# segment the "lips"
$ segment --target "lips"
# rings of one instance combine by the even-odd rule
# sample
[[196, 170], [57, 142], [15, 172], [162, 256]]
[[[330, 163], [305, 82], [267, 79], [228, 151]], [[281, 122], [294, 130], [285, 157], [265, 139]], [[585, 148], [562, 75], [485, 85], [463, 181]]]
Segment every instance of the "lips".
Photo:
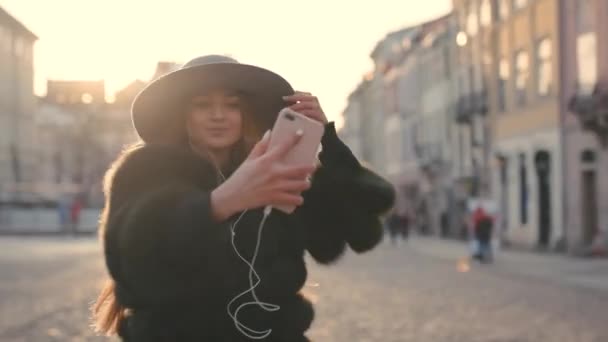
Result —
[[208, 131], [212, 134], [216, 134], [214, 135], [221, 134], [222, 134], [226, 132], [228, 130], [225, 128], [209, 128]]

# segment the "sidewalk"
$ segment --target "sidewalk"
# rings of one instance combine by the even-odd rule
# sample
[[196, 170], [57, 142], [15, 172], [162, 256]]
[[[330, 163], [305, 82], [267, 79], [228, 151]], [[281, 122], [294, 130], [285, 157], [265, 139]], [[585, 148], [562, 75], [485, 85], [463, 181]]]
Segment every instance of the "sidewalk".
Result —
[[[15, 235], [19, 236], [30, 235], [63, 235], [67, 233], [68, 227], [64, 227], [58, 214], [56, 209], [48, 208], [25, 209], [23, 208], [4, 208], [0, 210], [0, 235]], [[89, 234], [96, 233], [101, 210], [97, 208], [86, 208], [81, 211], [78, 227], [78, 234]]]
[[[565, 285], [600, 291], [608, 294], [608, 259], [585, 259], [557, 254], [537, 254], [530, 252], [500, 250], [495, 253], [495, 263], [490, 265], [478, 265], [479, 269], [484, 267], [491, 271], [516, 275], [533, 278], [540, 280], [553, 282]], [[446, 240], [428, 237], [412, 236], [408, 242], [403, 247], [428, 256], [456, 263], [460, 260], [468, 258], [468, 245], [462, 241]]]

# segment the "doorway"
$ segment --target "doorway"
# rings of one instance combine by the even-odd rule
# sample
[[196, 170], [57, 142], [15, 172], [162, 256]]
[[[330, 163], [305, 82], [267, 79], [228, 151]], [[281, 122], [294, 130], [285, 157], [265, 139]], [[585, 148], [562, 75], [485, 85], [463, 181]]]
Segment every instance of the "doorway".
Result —
[[586, 246], [590, 246], [597, 232], [597, 218], [598, 214], [597, 199], [597, 176], [595, 170], [584, 170], [582, 173], [582, 205], [583, 241]]
[[549, 152], [545, 151], [538, 151], [535, 156], [535, 161], [538, 183], [538, 228], [539, 226], [538, 243], [539, 247], [544, 248], [549, 247], [551, 236], [551, 219], [552, 215], [551, 210], [551, 160]]

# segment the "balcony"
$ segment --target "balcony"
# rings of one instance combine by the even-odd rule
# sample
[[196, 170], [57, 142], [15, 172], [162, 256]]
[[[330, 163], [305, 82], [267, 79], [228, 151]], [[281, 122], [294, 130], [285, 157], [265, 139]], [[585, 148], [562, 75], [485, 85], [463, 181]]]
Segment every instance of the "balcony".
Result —
[[456, 123], [467, 124], [471, 123], [474, 115], [486, 115], [488, 112], [488, 105], [487, 92], [484, 90], [480, 91], [461, 96], [456, 103], [455, 108]]
[[570, 98], [568, 105], [568, 109], [576, 115], [583, 129], [592, 132], [598, 139], [604, 148], [608, 146], [608, 84], [605, 82], [599, 82], [594, 86], [593, 91], [589, 94], [578, 92]]

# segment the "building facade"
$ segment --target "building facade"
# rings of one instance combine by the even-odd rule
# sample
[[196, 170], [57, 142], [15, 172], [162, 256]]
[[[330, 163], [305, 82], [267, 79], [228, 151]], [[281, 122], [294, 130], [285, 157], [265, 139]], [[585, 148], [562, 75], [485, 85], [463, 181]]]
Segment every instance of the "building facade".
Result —
[[499, 209], [499, 231], [505, 242], [535, 248], [565, 250], [575, 253], [589, 249], [594, 243], [605, 240], [608, 218], [602, 209], [608, 208], [608, 182], [600, 171], [607, 167], [602, 135], [607, 129], [601, 106], [603, 79], [607, 76], [603, 60], [608, 49], [600, 38], [608, 33], [603, 20], [608, 12], [608, 5], [602, 0], [569, 1], [565, 0], [463, 0], [454, 2], [456, 12], [460, 12], [461, 32], [457, 38], [457, 44], [463, 46], [470, 45], [473, 37], [482, 37], [480, 57], [476, 62], [473, 52], [473, 64], [481, 66], [482, 83], [487, 97], [487, 133], [491, 136], [486, 162], [490, 177], [489, 189]]
[[366, 118], [363, 117], [364, 113], [363, 111], [364, 101], [362, 94], [365, 90], [366, 85], [366, 80], [362, 80], [355, 90], [349, 95], [346, 107], [342, 114], [344, 119], [344, 123], [339, 132], [340, 138], [348, 145], [355, 156], [360, 160], [364, 161], [369, 160], [371, 154], [364, 150], [363, 146], [364, 136], [364, 123]]
[[99, 180], [108, 163], [101, 140], [102, 133], [106, 128], [104, 124], [106, 117], [105, 85], [103, 81], [84, 81], [50, 80], [47, 83], [47, 94], [39, 100], [38, 109], [36, 113], [37, 149], [36, 153], [40, 162], [38, 169], [39, 173], [31, 186], [33, 192], [41, 194], [54, 201], [59, 201], [62, 197], [85, 196], [87, 205], [99, 202], [99, 198], [92, 198], [91, 194], [99, 185]]
[[349, 145], [366, 161], [388, 178], [396, 186], [398, 195], [396, 210], [419, 222], [422, 230], [430, 233], [441, 231], [441, 218], [449, 209], [448, 184], [451, 180], [451, 134], [453, 123], [451, 111], [454, 94], [451, 83], [454, 49], [452, 42], [454, 29], [451, 15], [426, 23], [405, 28], [388, 34], [376, 46], [370, 56], [374, 63], [374, 71], [367, 74], [349, 98], [344, 115], [344, 126], [341, 133]]
[[559, 27], [559, 5], [557, 0], [503, 0], [495, 1], [469, 1], [469, 11], [479, 10], [479, 26], [484, 28], [494, 44], [488, 48], [486, 63], [487, 67], [486, 87], [488, 94], [488, 111], [491, 138], [491, 153], [488, 157], [488, 166], [491, 171], [491, 187], [493, 198], [499, 209], [499, 232], [505, 241], [523, 246], [549, 248], [559, 245], [564, 239], [564, 229], [560, 215], [563, 200], [562, 143], [560, 136], [560, 99], [558, 90], [560, 85], [558, 44], [560, 40]]
[[[608, 33], [608, 3], [602, 0], [453, 0], [454, 10], [450, 16], [391, 33], [378, 43], [371, 56], [376, 68], [350, 97], [345, 116], [345, 126], [357, 151], [388, 177], [398, 188], [397, 210], [415, 210], [415, 217], [427, 217], [430, 233], [466, 236], [467, 203], [476, 198], [490, 199], [495, 203], [498, 215], [496, 231], [503, 242], [531, 248], [554, 249], [576, 253], [592, 253], [599, 248], [605, 251], [608, 243], [608, 162], [608, 42], [604, 38]], [[447, 229], [442, 213], [449, 213]], [[418, 205], [425, 202], [423, 210]]]
[[601, 251], [605, 252], [608, 245], [608, 171], [608, 71], [608, 43], [605, 39], [608, 35], [608, 2], [601, 0], [582, 0], [574, 1], [560, 0], [560, 16], [562, 24], [560, 30], [562, 38], [559, 52], [562, 57], [560, 72], [563, 81], [560, 88], [560, 103], [562, 128], [561, 133], [564, 142], [563, 181], [566, 186], [562, 211], [563, 225], [567, 228], [565, 238], [568, 250], [573, 253], [589, 254]]
[[395, 208], [398, 213], [412, 216], [415, 211], [419, 192], [420, 174], [416, 161], [416, 156], [413, 149], [413, 132], [417, 121], [416, 117], [420, 112], [421, 100], [419, 88], [415, 86], [420, 76], [420, 71], [416, 68], [417, 61], [414, 53], [420, 29], [418, 25], [390, 33], [382, 40], [378, 44], [370, 56], [374, 62], [375, 67], [371, 83], [375, 106], [378, 110], [373, 116], [374, 124], [369, 125], [375, 130], [376, 136], [369, 141], [376, 146], [376, 153], [383, 156], [382, 161], [384, 175], [396, 186], [398, 196]]
[[37, 37], [15, 18], [0, 7], [0, 201], [19, 201], [19, 192], [15, 190], [19, 183], [33, 180], [33, 143], [34, 137], [32, 124], [36, 101], [33, 91], [33, 47]]
[[421, 196], [425, 203], [423, 207], [426, 211], [429, 233], [444, 236], [458, 236], [461, 229], [459, 207], [454, 185], [456, 178], [453, 172], [459, 160], [455, 143], [455, 131], [459, 128], [453, 118], [453, 104], [458, 98], [453, 82], [455, 70], [454, 63], [457, 51], [454, 41], [456, 34], [456, 24], [453, 15], [448, 15], [429, 22], [422, 25], [415, 53], [420, 77], [415, 84], [420, 90], [420, 110], [413, 131], [412, 148], [421, 177]]
[[491, 121], [488, 115], [489, 103], [492, 94], [487, 90], [493, 73], [493, 56], [495, 48], [495, 37], [491, 26], [492, 22], [492, 9], [493, 1], [485, 0], [454, 0], [453, 4], [454, 8], [454, 18], [458, 32], [453, 41], [458, 47], [455, 60], [453, 86], [458, 98], [454, 103], [453, 109], [454, 119], [458, 125], [453, 132], [457, 158], [453, 170], [456, 188], [461, 208], [469, 198], [489, 197], [491, 193], [490, 160], [492, 140], [491, 129]]

